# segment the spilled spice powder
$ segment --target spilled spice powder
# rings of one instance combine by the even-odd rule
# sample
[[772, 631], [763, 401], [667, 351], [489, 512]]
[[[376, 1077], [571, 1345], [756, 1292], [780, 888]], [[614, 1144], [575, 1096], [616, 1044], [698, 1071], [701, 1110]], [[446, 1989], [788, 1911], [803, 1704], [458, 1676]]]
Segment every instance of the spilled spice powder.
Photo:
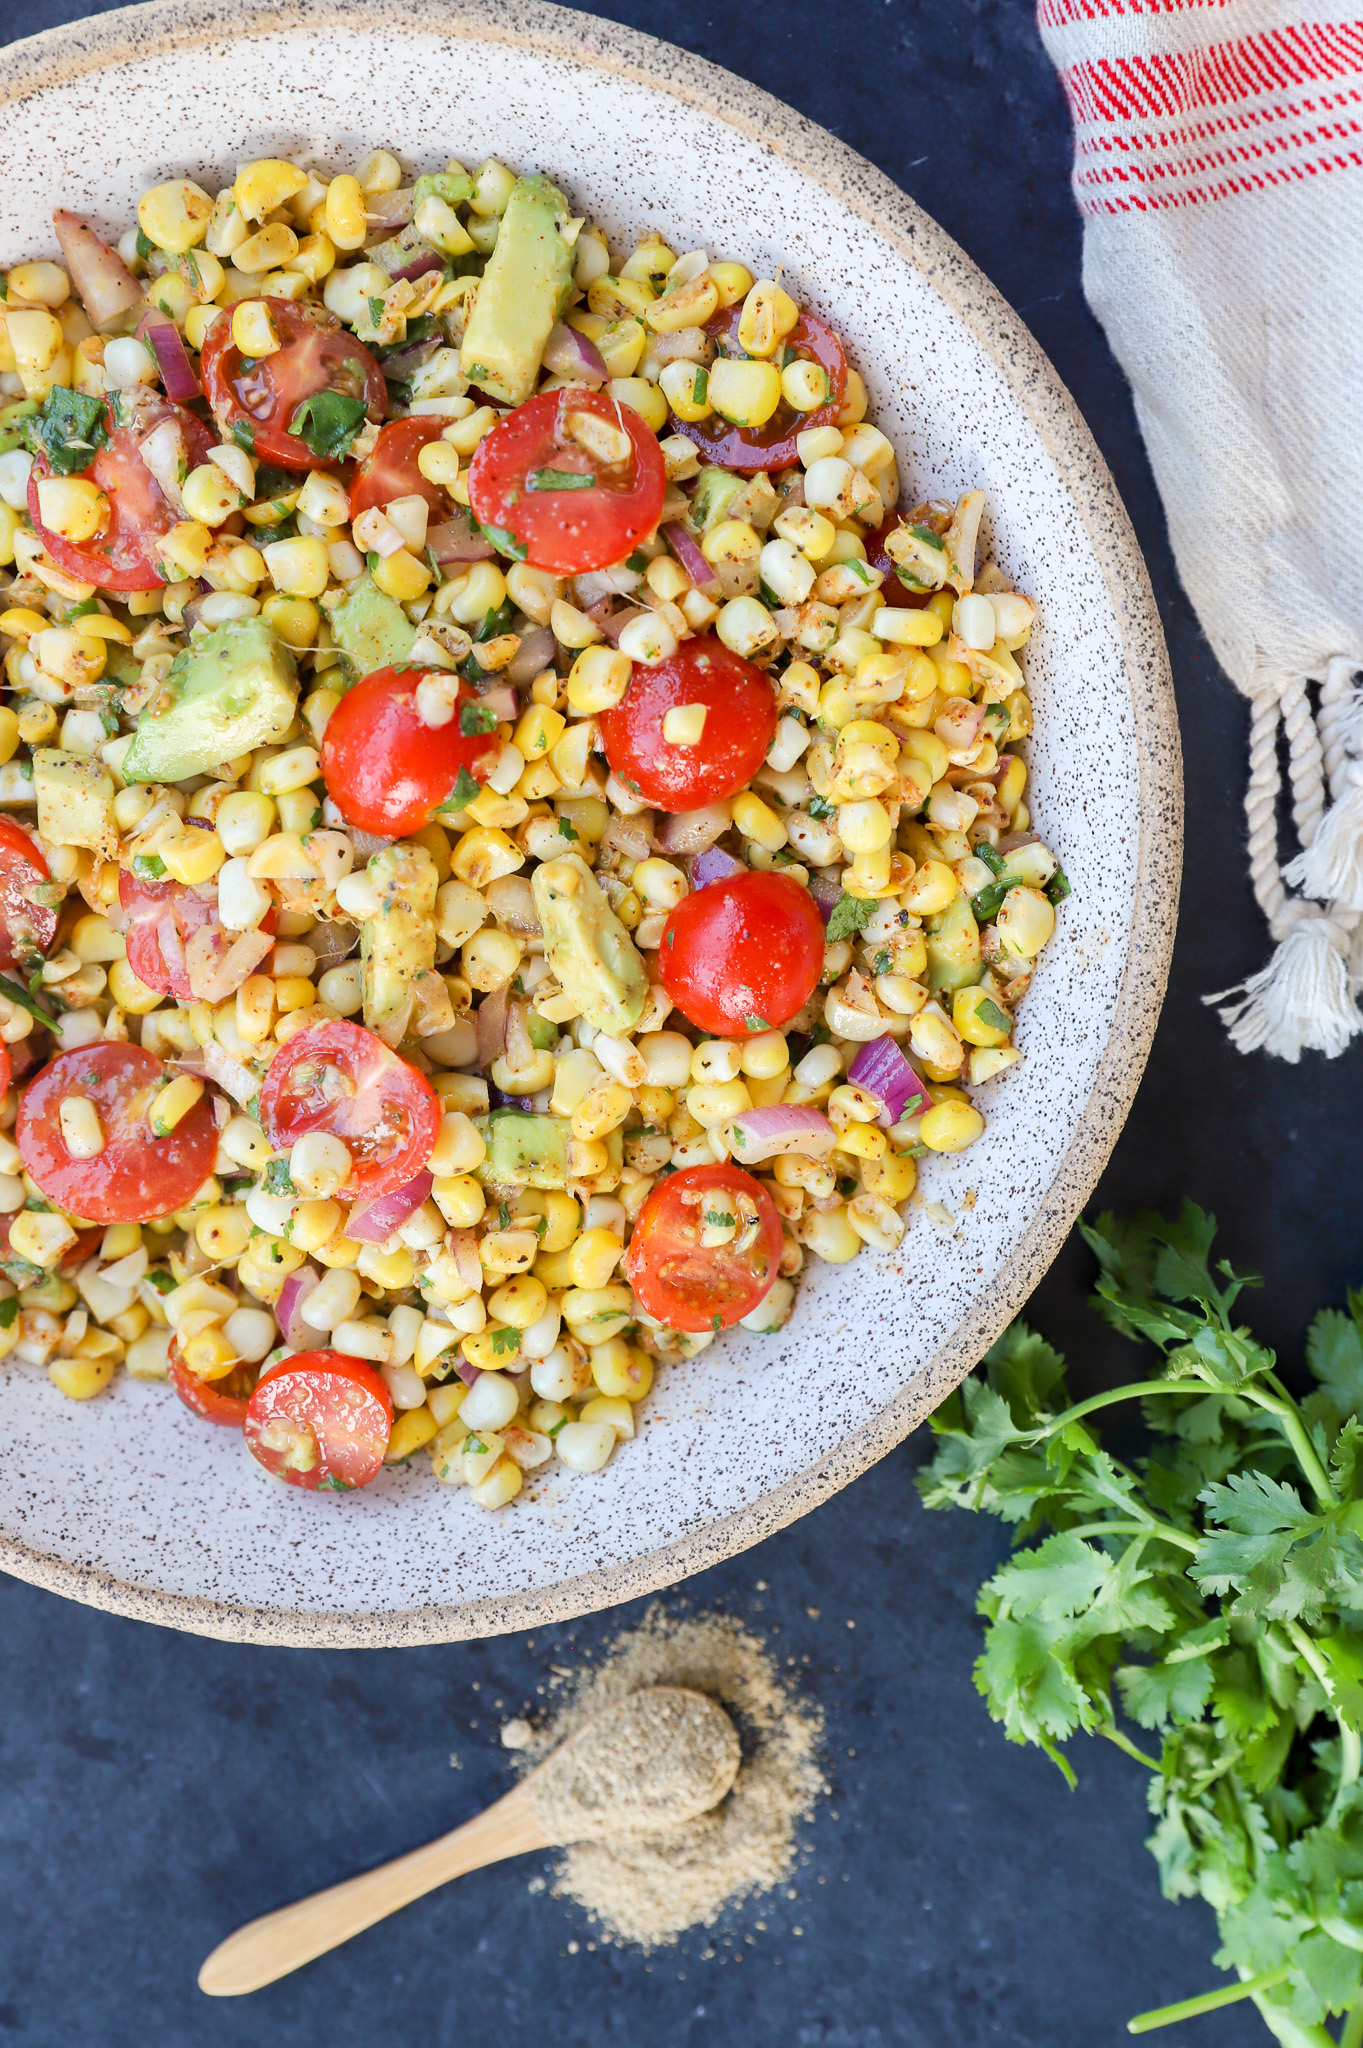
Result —
[[797, 1853], [797, 1828], [826, 1788], [817, 1758], [823, 1719], [816, 1708], [799, 1699], [774, 1665], [761, 1640], [728, 1615], [673, 1617], [654, 1606], [637, 1629], [617, 1637], [602, 1662], [567, 1681], [567, 1698], [521, 1753], [528, 1765], [539, 1761], [597, 1712], [643, 1687], [675, 1684], [718, 1699], [734, 1719], [742, 1737], [743, 1759], [734, 1788], [715, 1809], [677, 1827], [652, 1833], [623, 1830], [563, 1849], [553, 1889], [583, 1907], [613, 1939], [650, 1949], [672, 1943], [689, 1928], [713, 1925], [727, 1906], [780, 1884], [791, 1872]]

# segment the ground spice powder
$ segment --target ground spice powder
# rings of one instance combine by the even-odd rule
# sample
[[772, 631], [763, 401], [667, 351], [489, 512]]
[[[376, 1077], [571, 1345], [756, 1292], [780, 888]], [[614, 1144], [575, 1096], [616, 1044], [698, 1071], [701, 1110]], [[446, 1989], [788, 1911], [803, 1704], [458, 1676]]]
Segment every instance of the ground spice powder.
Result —
[[675, 1684], [709, 1694], [727, 1709], [740, 1731], [744, 1757], [733, 1789], [713, 1811], [673, 1828], [650, 1833], [624, 1829], [563, 1849], [553, 1889], [583, 1907], [613, 1939], [650, 1949], [670, 1944], [689, 1928], [713, 1925], [727, 1906], [782, 1883], [796, 1862], [798, 1827], [825, 1788], [818, 1757], [822, 1720], [818, 1710], [798, 1697], [757, 1638], [732, 1617], [714, 1614], [674, 1618], [655, 1606], [637, 1629], [618, 1636], [600, 1663], [564, 1682], [567, 1696], [523, 1752], [527, 1763], [536, 1763], [599, 1711], [642, 1687]]

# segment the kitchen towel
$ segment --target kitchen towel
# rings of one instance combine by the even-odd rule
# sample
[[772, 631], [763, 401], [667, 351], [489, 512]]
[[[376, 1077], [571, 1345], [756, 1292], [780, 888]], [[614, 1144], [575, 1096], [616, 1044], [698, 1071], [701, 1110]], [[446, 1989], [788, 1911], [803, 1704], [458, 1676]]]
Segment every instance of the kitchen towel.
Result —
[[[1363, 969], [1363, 522], [1363, 22], [1333, 0], [1039, 0], [1040, 33], [1065, 85], [1076, 129], [1074, 187], [1084, 219], [1084, 290], [1130, 382], [1183, 582], [1220, 663], [1249, 701], [1248, 850], [1251, 879], [1277, 949], [1268, 965], [1216, 1001], [1237, 1045], [1297, 1060], [1305, 1048], [1336, 1056], [1363, 1027], [1358, 998]], [[1296, 855], [1281, 861], [1279, 804], [1285, 766]], [[1188, 761], [1190, 803], [1221, 764]]]

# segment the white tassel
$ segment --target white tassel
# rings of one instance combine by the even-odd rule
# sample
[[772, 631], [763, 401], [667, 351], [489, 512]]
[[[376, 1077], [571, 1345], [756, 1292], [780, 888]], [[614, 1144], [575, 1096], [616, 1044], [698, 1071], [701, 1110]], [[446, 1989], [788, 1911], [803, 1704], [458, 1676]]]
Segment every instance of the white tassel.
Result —
[[1236, 987], [1202, 999], [1209, 1004], [1227, 1004], [1219, 1013], [1236, 1048], [1246, 1053], [1260, 1049], [1297, 1064], [1303, 1050], [1317, 1050], [1336, 1058], [1363, 1027], [1363, 1016], [1352, 998], [1344, 951], [1348, 937], [1330, 917], [1311, 913], [1299, 918], [1277, 949], [1269, 965]]
[[1345, 772], [1341, 794], [1325, 813], [1311, 843], [1283, 869], [1284, 880], [1306, 896], [1327, 903], [1338, 912], [1363, 912], [1363, 762], [1353, 761]]

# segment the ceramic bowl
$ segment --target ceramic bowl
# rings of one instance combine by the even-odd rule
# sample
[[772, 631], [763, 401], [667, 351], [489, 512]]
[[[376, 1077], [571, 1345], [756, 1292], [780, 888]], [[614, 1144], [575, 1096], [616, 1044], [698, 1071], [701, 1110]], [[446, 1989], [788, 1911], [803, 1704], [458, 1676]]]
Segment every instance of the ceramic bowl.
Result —
[[126, 1381], [86, 1405], [64, 1401], [33, 1368], [0, 1367], [0, 1566], [39, 1585], [115, 1611], [223, 1637], [294, 1644], [391, 1645], [492, 1634], [613, 1604], [713, 1564], [810, 1510], [901, 1440], [973, 1365], [1047, 1269], [1106, 1160], [1139, 1079], [1163, 994], [1177, 901], [1181, 843], [1180, 749], [1164, 645], [1145, 570], [1113, 483], [1077, 410], [1019, 320], [950, 240], [903, 193], [832, 137], [737, 78], [666, 45], [573, 11], [493, 0], [296, 0], [288, 7], [173, 1], [103, 15], [13, 46], [0, 57], [1, 264], [50, 248], [54, 204], [120, 229], [149, 183], [189, 173], [216, 191], [249, 158], [277, 154], [337, 171], [384, 144], [412, 170], [489, 157], [551, 172], [621, 248], [653, 226], [679, 251], [702, 246], [774, 275], [841, 329], [913, 497], [987, 491], [991, 550], [1042, 610], [1025, 662], [1038, 725], [1029, 747], [1033, 816], [1074, 886], [1022, 1012], [1023, 1062], [984, 1091], [988, 1132], [968, 1154], [926, 1162], [901, 1252], [813, 1270], [779, 1336], [736, 1335], [661, 1375], [638, 1439], [592, 1479], [549, 1470], [512, 1509], [491, 1515], [432, 1479], [424, 1457], [353, 1497], [316, 1496], [270, 1483], [232, 1435], [199, 1424], [164, 1387]]

